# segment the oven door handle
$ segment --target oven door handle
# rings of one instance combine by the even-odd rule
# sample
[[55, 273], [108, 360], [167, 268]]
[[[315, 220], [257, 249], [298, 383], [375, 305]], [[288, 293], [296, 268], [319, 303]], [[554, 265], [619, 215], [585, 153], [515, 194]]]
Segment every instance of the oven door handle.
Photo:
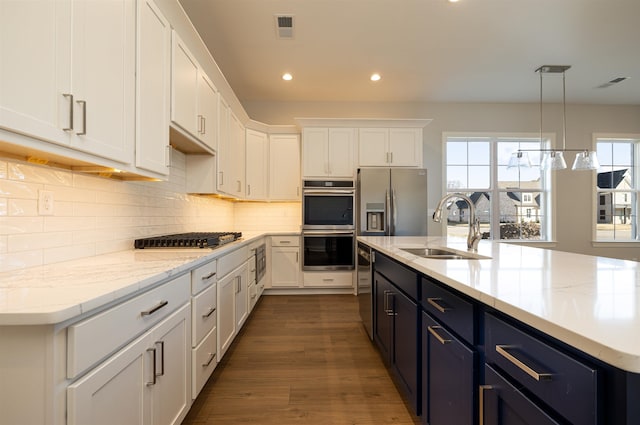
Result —
[[343, 236], [341, 235], [348, 236], [354, 236], [355, 232], [353, 230], [347, 231], [334, 231], [318, 230], [314, 231], [308, 230], [304, 230], [302, 233], [303, 237], [306, 236]]
[[345, 194], [350, 195], [354, 195], [356, 190], [350, 189], [333, 189], [329, 190], [323, 189], [303, 189], [303, 195], [345, 195]]

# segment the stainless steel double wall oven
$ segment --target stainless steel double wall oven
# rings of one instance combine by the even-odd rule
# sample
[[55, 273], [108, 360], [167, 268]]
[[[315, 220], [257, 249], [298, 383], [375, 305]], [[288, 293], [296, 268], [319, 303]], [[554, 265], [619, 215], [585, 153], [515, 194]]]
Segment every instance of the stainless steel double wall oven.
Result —
[[355, 230], [355, 188], [353, 180], [304, 180], [302, 209], [303, 223], [302, 236], [303, 254], [302, 270], [354, 270]]

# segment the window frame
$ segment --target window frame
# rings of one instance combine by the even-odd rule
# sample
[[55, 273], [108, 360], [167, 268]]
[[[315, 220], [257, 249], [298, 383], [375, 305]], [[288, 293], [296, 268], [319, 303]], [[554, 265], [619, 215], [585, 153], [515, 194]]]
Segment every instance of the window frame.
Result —
[[[541, 149], [548, 149], [556, 146], [556, 137], [555, 133], [513, 132], [442, 132], [442, 196], [454, 192], [466, 193], [471, 192], [488, 192], [493, 195], [505, 192], [534, 193], [542, 193], [547, 192], [545, 205], [541, 205], [541, 213], [547, 217], [546, 223], [541, 230], [541, 239], [500, 239], [500, 234], [495, 230], [499, 228], [500, 207], [498, 202], [491, 202], [491, 240], [495, 241], [543, 246], [555, 246], [556, 224], [555, 210], [554, 206], [556, 202], [556, 180], [553, 172], [541, 170], [541, 188], [536, 190], [524, 189], [512, 190], [500, 189], [498, 182], [498, 166], [497, 142], [504, 142], [518, 140], [525, 142], [528, 140], [536, 142], [542, 137]], [[452, 138], [483, 139], [490, 139], [490, 189], [473, 188], [455, 189], [448, 187], [447, 176], [447, 141]], [[441, 220], [441, 233], [444, 237], [447, 233], [447, 220]]]
[[[598, 142], [614, 141], [627, 142], [634, 142], [633, 166], [636, 172], [634, 176], [635, 182], [635, 189], [626, 190], [604, 190], [598, 189], [597, 182], [598, 172], [593, 173], [591, 193], [593, 197], [591, 218], [592, 228], [592, 246], [597, 247], [612, 247], [616, 246], [621, 247], [637, 247], [640, 243], [640, 134], [632, 133], [593, 133], [592, 138], [592, 145], [597, 151]], [[601, 210], [600, 197], [605, 192], [611, 193], [622, 192], [636, 192], [636, 221], [635, 225], [636, 229], [636, 239], [599, 239], [597, 228]]]

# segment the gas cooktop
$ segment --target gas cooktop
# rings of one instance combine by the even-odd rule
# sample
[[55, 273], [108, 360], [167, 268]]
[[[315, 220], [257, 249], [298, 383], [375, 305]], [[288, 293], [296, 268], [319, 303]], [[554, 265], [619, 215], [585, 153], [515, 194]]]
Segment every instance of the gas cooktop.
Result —
[[242, 238], [242, 232], [193, 232], [191, 233], [185, 233], [159, 236], [137, 239], [133, 242], [136, 249], [153, 248], [215, 248]]

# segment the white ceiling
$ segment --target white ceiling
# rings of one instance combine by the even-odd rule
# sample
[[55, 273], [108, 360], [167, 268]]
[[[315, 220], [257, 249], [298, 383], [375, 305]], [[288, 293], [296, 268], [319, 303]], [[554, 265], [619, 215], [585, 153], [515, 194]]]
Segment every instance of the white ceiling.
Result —
[[[534, 69], [547, 64], [573, 66], [566, 73], [566, 97], [568, 103], [586, 103], [640, 105], [640, 0], [460, 0], [456, 3], [440, 0], [180, 0], [240, 101], [357, 101], [430, 102], [539, 102], [540, 79]], [[545, 74], [543, 81], [544, 102], [561, 100], [561, 76]], [[294, 15], [294, 38], [289, 40], [277, 39], [274, 15]], [[631, 77], [624, 82], [604, 88], [598, 86], [618, 77]], [[379, 72], [383, 79], [376, 84], [368, 80], [372, 72]], [[295, 78], [287, 83], [280, 78], [284, 72], [291, 72]]]

